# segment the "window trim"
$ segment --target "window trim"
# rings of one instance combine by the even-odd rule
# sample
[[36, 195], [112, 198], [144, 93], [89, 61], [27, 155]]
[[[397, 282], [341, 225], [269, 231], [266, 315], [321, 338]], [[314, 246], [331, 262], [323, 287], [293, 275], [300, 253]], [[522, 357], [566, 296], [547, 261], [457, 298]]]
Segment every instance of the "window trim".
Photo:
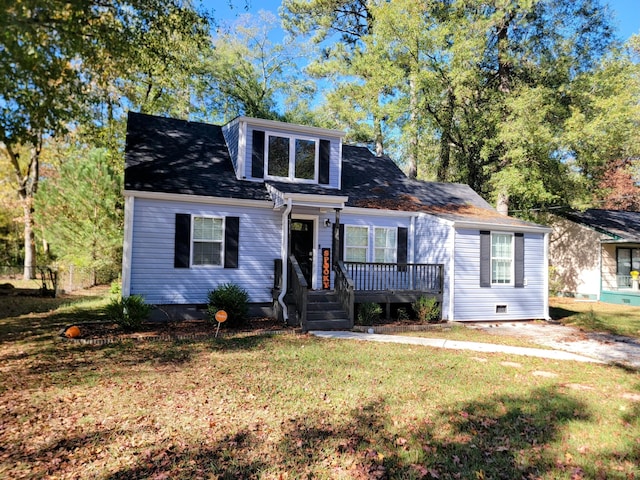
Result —
[[[349, 248], [365, 248], [365, 258], [364, 262], [369, 262], [370, 254], [370, 228], [368, 225], [364, 225], [344, 224], [344, 231], [343, 248], [344, 262], [358, 262], [361, 260], [351, 260], [347, 259], [347, 252]], [[367, 232], [366, 239], [367, 237], [367, 244], [365, 247], [359, 246], [349, 246], [347, 243], [347, 232], [349, 228], [358, 228], [365, 229]]]
[[[319, 179], [320, 137], [304, 136], [287, 133], [271, 131], [265, 131], [264, 140], [264, 178], [269, 180], [286, 181], [294, 183], [300, 183], [317, 184]], [[288, 173], [287, 177], [271, 175], [269, 173], [269, 141], [270, 137], [276, 137], [287, 138], [289, 141], [289, 152]], [[295, 178], [295, 146], [297, 140], [310, 141], [314, 143], [314, 175], [312, 179]]]
[[[515, 236], [514, 232], [510, 232], [492, 231], [490, 234], [490, 241], [489, 248], [490, 246], [489, 256], [490, 278], [490, 286], [515, 286]], [[505, 257], [494, 257], [493, 253], [494, 237], [499, 235], [504, 236], [509, 236], [511, 241], [510, 244], [510, 255], [509, 282], [498, 282], [494, 277], [494, 259], [505, 260]]]
[[[190, 257], [189, 262], [190, 268], [224, 268], [225, 262], [225, 253], [226, 221], [224, 216], [202, 215], [191, 214], [190, 245]], [[221, 240], [219, 241], [195, 240], [195, 222], [196, 218], [211, 219], [216, 219], [221, 220], [222, 225]], [[198, 264], [194, 263], [195, 244], [196, 242], [203, 243], [220, 243], [220, 264]]]
[[[398, 263], [397, 257], [398, 253], [398, 249], [399, 237], [398, 227], [393, 227], [373, 226], [373, 249], [372, 254], [373, 258], [373, 262], [378, 263], [391, 263], [395, 264]], [[383, 230], [387, 232], [391, 231], [395, 231], [395, 245], [391, 247], [387, 246], [383, 247], [377, 247], [375, 243], [377, 230]], [[376, 254], [378, 249], [382, 249], [386, 252], [387, 250], [391, 250], [393, 259], [391, 261], [377, 262], [376, 259]], [[388, 240], [387, 234], [385, 234], [385, 239]]]

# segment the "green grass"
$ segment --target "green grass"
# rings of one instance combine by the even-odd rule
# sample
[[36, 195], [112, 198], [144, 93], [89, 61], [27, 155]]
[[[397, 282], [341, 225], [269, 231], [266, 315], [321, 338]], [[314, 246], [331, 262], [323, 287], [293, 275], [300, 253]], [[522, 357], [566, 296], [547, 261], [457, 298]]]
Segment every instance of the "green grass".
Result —
[[456, 352], [412, 346], [330, 340], [291, 335], [215, 339], [199, 342], [135, 342], [89, 347], [55, 339], [58, 325], [98, 318], [106, 299], [84, 297], [38, 313], [0, 316], [0, 478], [192, 479], [201, 478], [239, 479], [366, 479], [595, 478], [626, 479], [640, 476], [640, 375], [614, 367], [472, 352]]
[[587, 331], [606, 332], [619, 335], [625, 335], [640, 338], [640, 307], [593, 302], [579, 301], [569, 298], [551, 297], [550, 302], [550, 316], [564, 324], [579, 327]]

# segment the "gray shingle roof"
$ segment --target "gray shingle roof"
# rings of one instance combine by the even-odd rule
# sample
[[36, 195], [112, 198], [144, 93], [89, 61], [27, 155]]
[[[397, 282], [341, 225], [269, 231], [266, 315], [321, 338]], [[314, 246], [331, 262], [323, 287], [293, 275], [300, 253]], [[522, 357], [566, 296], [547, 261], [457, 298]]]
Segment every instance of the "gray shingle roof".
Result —
[[[271, 200], [264, 183], [237, 179], [220, 126], [134, 113], [130, 113], [127, 126], [125, 181], [126, 190], [259, 200]], [[348, 196], [347, 206], [408, 211], [422, 211], [448, 219], [474, 221], [512, 226], [530, 226], [534, 224], [498, 214], [489, 204], [467, 185], [450, 183], [425, 182], [408, 179], [389, 157], [377, 157], [365, 147], [343, 145], [342, 188], [338, 190], [316, 185], [268, 181], [271, 185], [283, 192], [329, 195]]]
[[594, 209], [590, 209], [583, 211], [573, 211], [563, 212], [561, 215], [568, 219], [609, 235], [615, 240], [640, 241], [640, 212], [635, 212], [614, 210]]

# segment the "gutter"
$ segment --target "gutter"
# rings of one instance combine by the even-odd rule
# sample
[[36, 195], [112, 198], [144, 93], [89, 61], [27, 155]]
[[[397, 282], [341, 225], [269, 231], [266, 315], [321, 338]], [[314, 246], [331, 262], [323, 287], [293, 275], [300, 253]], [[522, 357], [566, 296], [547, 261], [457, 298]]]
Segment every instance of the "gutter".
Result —
[[[283, 228], [283, 232], [281, 246], [281, 257], [283, 262], [282, 273], [282, 280], [281, 291], [278, 297], [278, 302], [282, 308], [284, 323], [288, 323], [288, 310], [284, 300], [288, 285], [288, 262], [287, 255], [289, 248], [288, 242], [289, 236], [288, 232], [284, 232], [285, 228]], [[288, 229], [288, 217], [292, 209], [292, 200], [290, 197], [287, 202], [287, 206], [283, 213], [282, 222], [283, 227], [287, 225], [286, 229]]]

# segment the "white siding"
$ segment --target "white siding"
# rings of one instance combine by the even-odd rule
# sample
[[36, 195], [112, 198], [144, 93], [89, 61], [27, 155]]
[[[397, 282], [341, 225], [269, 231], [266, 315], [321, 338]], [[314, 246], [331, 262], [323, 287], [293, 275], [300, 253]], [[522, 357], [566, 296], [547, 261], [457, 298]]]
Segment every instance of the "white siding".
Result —
[[443, 302], [441, 310], [443, 319], [448, 319], [450, 306], [450, 262], [453, 243], [453, 228], [449, 224], [434, 217], [422, 215], [416, 218], [415, 229], [414, 263], [443, 264]]
[[234, 122], [221, 128], [223, 133], [234, 169], [236, 173], [238, 170], [238, 162], [240, 133], [239, 126], [239, 122]]
[[[135, 221], [133, 227], [130, 294], [141, 294], [149, 304], [196, 304], [207, 303], [207, 294], [219, 284], [233, 282], [245, 288], [250, 296], [250, 302], [270, 302], [274, 276], [274, 259], [280, 258], [281, 232], [281, 216], [270, 208], [257, 208], [209, 205], [195, 203], [149, 200], [137, 198], [135, 202]], [[236, 216], [240, 218], [239, 249], [239, 269], [228, 269], [216, 267], [174, 268], [175, 213], [209, 216]]]
[[[488, 321], [537, 319], [546, 318], [549, 312], [545, 312], [546, 300], [546, 271], [544, 249], [544, 234], [524, 233], [524, 266], [525, 284], [524, 288], [502, 285], [494, 285], [482, 289], [479, 284], [480, 268], [480, 236], [478, 230], [461, 229], [456, 231], [455, 242], [454, 316], [454, 321]], [[507, 305], [507, 313], [496, 313], [496, 305]]]

